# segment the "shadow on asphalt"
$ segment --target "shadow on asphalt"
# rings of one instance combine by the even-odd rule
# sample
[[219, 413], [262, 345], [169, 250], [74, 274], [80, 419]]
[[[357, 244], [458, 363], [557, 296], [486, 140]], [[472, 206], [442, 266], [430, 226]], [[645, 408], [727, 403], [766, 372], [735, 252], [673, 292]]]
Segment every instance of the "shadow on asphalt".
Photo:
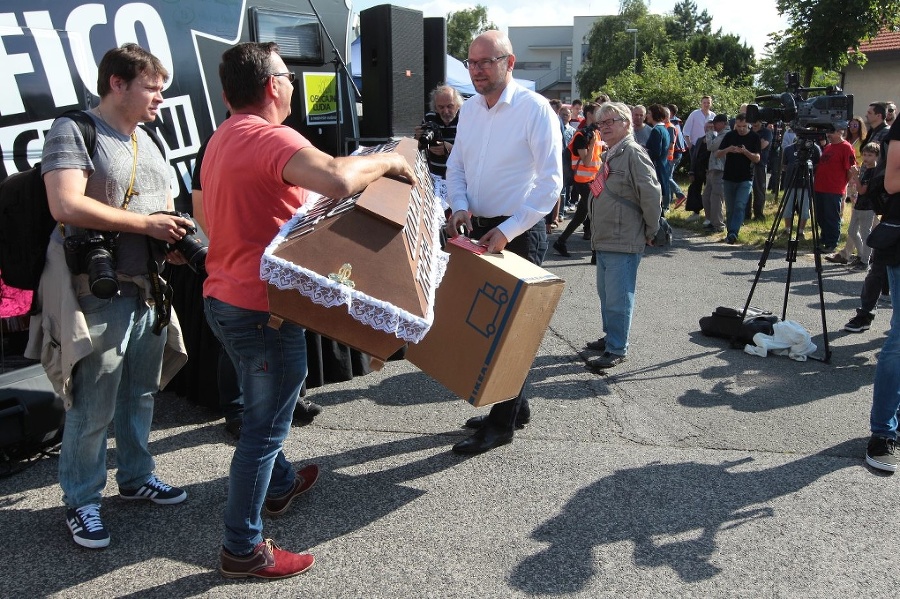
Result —
[[840, 469], [859, 465], [859, 459], [837, 460], [827, 456], [858, 454], [865, 446], [866, 439], [852, 439], [813, 455], [777, 467], [751, 471], [742, 470], [753, 458], [715, 464], [688, 462], [669, 464], [652, 464], [642, 467], [620, 470], [579, 491], [562, 508], [560, 513], [537, 528], [530, 537], [550, 546], [524, 560], [512, 571], [510, 585], [525, 593], [558, 595], [582, 591], [597, 573], [594, 548], [624, 541], [634, 544], [633, 559], [637, 566], [649, 568], [671, 567], [685, 583], [713, 578], [721, 569], [710, 560], [716, 550], [716, 536], [719, 531], [743, 525], [752, 525], [754, 520], [776, 516], [772, 508], [755, 506], [791, 494]]
[[[43, 539], [40, 562], [53, 571], [53, 576], [41, 575], [39, 581], [32, 580], [36, 573], [24, 562], [7, 554], [18, 544], [10, 542], [0, 555], [10, 568], [5, 570], [3, 596], [41, 596], [75, 589], [114, 571], [134, 567], [143, 568], [154, 567], [151, 560], [160, 559], [192, 564], [204, 571], [130, 594], [126, 588], [115, 594], [121, 597], [181, 597], [202, 595], [212, 589], [243, 582], [222, 581], [213, 549], [221, 544], [221, 520], [227, 496], [227, 476], [184, 486], [191, 500], [179, 506], [162, 506], [124, 500], [114, 496], [104, 498], [103, 519], [113, 538], [108, 551], [85, 550], [72, 544], [59, 507], [36, 510], [15, 507], [25, 488], [47, 486], [56, 491], [56, 458], [47, 459], [25, 476], [5, 479], [0, 505], [4, 514], [4, 530], [32, 539]], [[263, 518], [266, 537], [291, 540], [284, 548], [299, 552], [355, 532], [381, 519], [425, 494], [408, 483], [462, 464], [467, 458], [448, 451], [432, 452], [438, 448], [446, 448], [448, 439], [456, 430], [432, 435], [419, 435], [314, 458], [323, 470], [314, 492], [297, 501], [298, 507], [282, 518]], [[151, 452], [155, 454], [203, 444], [211, 435], [220, 438], [221, 431], [196, 430], [154, 441]], [[353, 468], [384, 459], [386, 467], [359, 474], [353, 473]], [[308, 546], [299, 548], [293, 539], [302, 539]], [[204, 459], [200, 448], [197, 460]]]

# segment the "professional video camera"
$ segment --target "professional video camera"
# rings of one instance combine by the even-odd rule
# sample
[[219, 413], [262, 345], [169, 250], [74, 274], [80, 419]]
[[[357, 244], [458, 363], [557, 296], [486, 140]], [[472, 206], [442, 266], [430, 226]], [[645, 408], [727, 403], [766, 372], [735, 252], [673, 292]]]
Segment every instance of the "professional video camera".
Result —
[[[755, 103], [770, 103], [779, 102], [779, 106], [761, 106], [757, 104], [748, 105], [746, 114], [748, 122], [755, 122], [761, 120], [772, 123], [779, 122], [787, 122], [798, 136], [820, 136], [826, 131], [833, 128], [846, 128], [853, 115], [853, 95], [844, 94], [841, 88], [837, 86], [804, 88], [800, 86], [798, 73], [786, 73], [787, 92], [755, 97]], [[824, 90], [824, 95], [808, 98], [808, 93]]]

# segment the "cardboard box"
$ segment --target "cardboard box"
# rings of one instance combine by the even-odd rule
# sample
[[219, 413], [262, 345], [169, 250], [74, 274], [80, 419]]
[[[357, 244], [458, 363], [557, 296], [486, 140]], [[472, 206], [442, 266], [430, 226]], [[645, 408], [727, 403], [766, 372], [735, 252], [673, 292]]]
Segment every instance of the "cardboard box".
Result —
[[524, 383], [562, 293], [565, 282], [557, 276], [506, 250], [500, 254], [477, 254], [448, 243], [450, 259], [445, 276], [436, 294], [434, 323], [422, 342], [408, 347], [406, 358], [473, 406], [482, 406], [516, 397]]

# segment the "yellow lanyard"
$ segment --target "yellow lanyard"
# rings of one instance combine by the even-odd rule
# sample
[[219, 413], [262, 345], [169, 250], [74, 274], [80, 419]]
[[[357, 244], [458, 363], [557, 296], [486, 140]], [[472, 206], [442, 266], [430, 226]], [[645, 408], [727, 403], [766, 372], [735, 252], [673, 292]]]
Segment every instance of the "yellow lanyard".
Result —
[[139, 195], [139, 192], [134, 190], [134, 186], [136, 175], [136, 166], [138, 154], [137, 138], [136, 131], [131, 134], [131, 140], [133, 151], [133, 162], [132, 171], [129, 184], [129, 187], [125, 195], [123, 203], [121, 207], [122, 210], [127, 210], [129, 204], [133, 195]]

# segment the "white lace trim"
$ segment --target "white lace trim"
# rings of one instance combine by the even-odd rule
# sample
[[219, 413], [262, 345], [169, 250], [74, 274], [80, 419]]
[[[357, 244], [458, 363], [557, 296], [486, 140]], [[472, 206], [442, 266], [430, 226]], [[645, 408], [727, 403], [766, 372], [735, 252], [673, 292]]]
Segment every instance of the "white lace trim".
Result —
[[434, 316], [433, 309], [435, 293], [446, 271], [449, 255], [440, 249], [439, 231], [445, 219], [438, 202], [433, 202], [428, 226], [432, 236], [431, 242], [432, 254], [430, 258], [432, 285], [426, 291], [426, 315], [421, 317], [333, 280], [273, 254], [297, 221], [303, 218], [316, 202], [322, 200], [322, 196], [311, 196], [305, 205], [299, 208], [292, 219], [285, 224], [264, 252], [261, 262], [260, 278], [281, 290], [294, 289], [317, 304], [327, 307], [346, 305], [349, 315], [362, 324], [386, 333], [390, 333], [408, 342], [417, 343], [423, 339], [433, 323]]

